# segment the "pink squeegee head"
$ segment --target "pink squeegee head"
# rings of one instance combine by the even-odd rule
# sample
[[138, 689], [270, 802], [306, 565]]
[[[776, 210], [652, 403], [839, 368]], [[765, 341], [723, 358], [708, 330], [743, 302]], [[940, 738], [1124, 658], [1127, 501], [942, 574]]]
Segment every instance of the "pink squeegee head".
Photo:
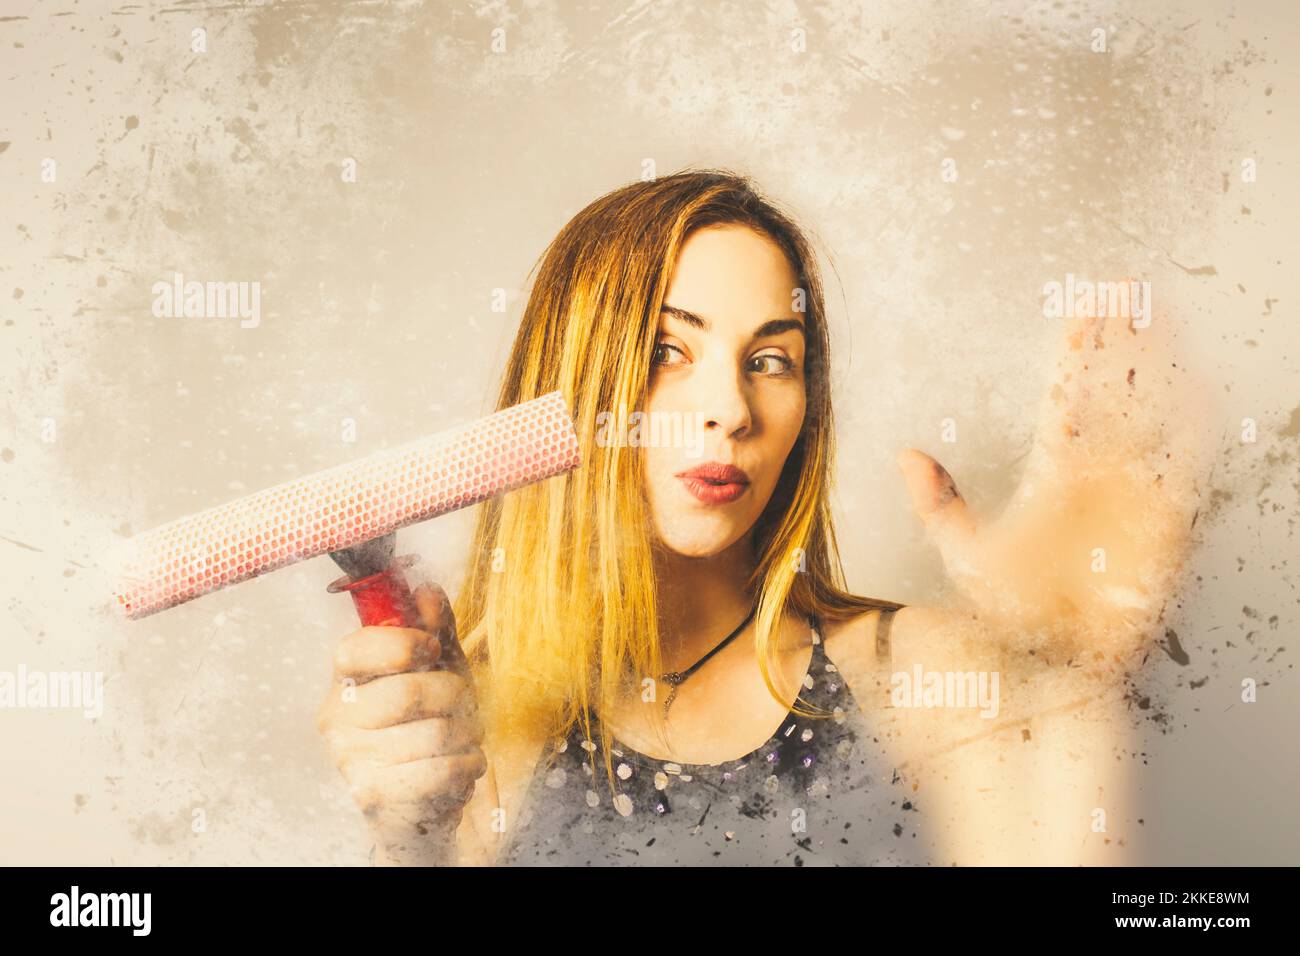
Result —
[[131, 541], [116, 591], [117, 604], [130, 619], [140, 618], [278, 568], [325, 553], [357, 545], [400, 528], [483, 501], [494, 496], [570, 470], [579, 464], [579, 446], [568, 408], [560, 392], [553, 392], [464, 426], [278, 486], [145, 532]]

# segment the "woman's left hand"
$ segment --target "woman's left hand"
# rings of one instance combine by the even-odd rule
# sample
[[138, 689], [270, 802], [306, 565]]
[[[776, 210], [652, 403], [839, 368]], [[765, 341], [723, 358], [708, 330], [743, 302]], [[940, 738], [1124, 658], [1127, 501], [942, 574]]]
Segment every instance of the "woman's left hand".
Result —
[[930, 456], [909, 448], [898, 456], [915, 508], [942, 555], [946, 570], [986, 625], [1021, 635], [1054, 633], [1111, 656], [1130, 650], [1158, 619], [1176, 583], [1199, 506], [1198, 473], [1205, 420], [1193, 407], [1197, 394], [1171, 353], [1169, 319], [1159, 313], [1143, 328], [1141, 321], [1122, 318], [1058, 319], [1064, 324], [1053, 384], [1043, 402], [1034, 443], [1023, 478], [1004, 512], [990, 523], [977, 522], [948, 472]]

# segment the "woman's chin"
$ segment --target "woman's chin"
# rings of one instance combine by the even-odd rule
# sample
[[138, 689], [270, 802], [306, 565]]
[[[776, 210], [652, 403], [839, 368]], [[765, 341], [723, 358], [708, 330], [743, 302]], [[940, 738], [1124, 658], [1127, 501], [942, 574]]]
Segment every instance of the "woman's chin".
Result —
[[659, 529], [657, 544], [660, 549], [682, 557], [695, 558], [709, 558], [719, 555], [737, 542], [743, 535], [746, 529], [729, 525], [724, 528], [717, 527], [695, 528], [678, 527], [670, 529]]

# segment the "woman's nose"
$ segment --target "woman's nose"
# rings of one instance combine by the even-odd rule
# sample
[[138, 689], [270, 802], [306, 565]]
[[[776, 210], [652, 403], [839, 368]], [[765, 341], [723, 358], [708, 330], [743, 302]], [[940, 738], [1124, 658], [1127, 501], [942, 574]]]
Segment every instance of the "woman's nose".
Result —
[[715, 374], [710, 376], [702, 397], [702, 406], [707, 429], [721, 433], [724, 437], [741, 438], [752, 428], [752, 418], [749, 404], [739, 373], [731, 369], [728, 374]]

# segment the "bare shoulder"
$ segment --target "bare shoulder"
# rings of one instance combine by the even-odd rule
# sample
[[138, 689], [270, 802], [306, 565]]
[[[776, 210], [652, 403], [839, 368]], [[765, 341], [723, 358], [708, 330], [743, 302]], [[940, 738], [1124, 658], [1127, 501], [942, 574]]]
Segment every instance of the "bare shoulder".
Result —
[[[833, 660], [839, 655], [850, 657], [861, 657], [874, 664], [877, 637], [885, 609], [873, 608], [861, 612], [843, 620], [823, 622], [822, 630], [826, 643], [826, 650]], [[911, 606], [904, 606], [893, 611], [889, 625], [890, 643], [898, 634], [909, 635], [944, 623], [948, 614], [937, 609]]]
[[930, 606], [909, 605], [902, 608], [894, 616], [891, 637], [891, 647], [906, 654], [917, 647], [936, 641], [944, 642], [961, 626], [962, 615], [949, 609]]
[[908, 605], [891, 612], [887, 634], [881, 634], [884, 609], [870, 609], [843, 620], [825, 623], [823, 627], [826, 654], [852, 686], [872, 677], [902, 660], [909, 660], [918, 654], [929, 654], [948, 643], [959, 625], [956, 614], [940, 608]]
[[870, 657], [874, 658], [874, 642], [877, 624], [881, 614], [880, 610], [872, 609], [842, 620], [823, 622], [821, 630], [827, 655], [840, 667], [842, 657], [847, 662], [849, 658]]
[[[872, 674], [878, 666], [877, 639], [880, 634], [884, 609], [870, 609], [844, 619], [823, 622], [821, 630], [825, 645], [824, 649], [827, 656], [845, 676], [852, 686], [855, 676]], [[904, 609], [893, 613], [895, 619], [901, 614]], [[892, 634], [894, 621], [889, 628]]]

